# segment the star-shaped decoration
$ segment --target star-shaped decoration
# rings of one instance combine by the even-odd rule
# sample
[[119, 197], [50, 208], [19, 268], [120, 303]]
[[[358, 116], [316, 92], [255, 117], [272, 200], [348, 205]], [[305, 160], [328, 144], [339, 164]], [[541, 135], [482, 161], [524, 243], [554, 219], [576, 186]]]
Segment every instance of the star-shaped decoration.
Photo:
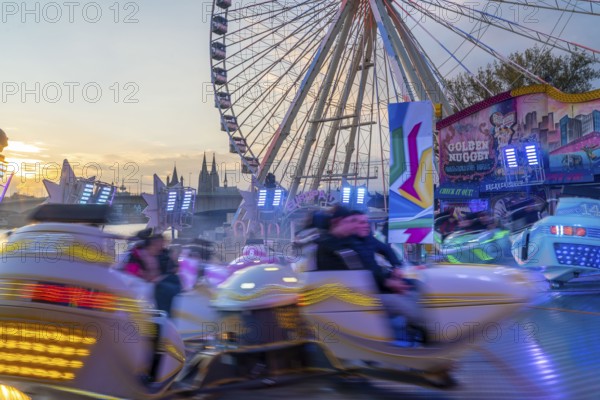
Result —
[[256, 200], [256, 194], [252, 191], [246, 191], [238, 189], [242, 197], [242, 201], [240, 205], [242, 209], [242, 213], [240, 213], [241, 220], [249, 221], [247, 226], [249, 226], [258, 219], [258, 208]]
[[[60, 179], [58, 184], [46, 179], [42, 180], [49, 196], [45, 203], [60, 204], [65, 204], [69, 202], [69, 198], [72, 191], [76, 184], [77, 179], [71, 165], [66, 158], [63, 162]], [[90, 183], [95, 181], [95, 177], [89, 179]]]

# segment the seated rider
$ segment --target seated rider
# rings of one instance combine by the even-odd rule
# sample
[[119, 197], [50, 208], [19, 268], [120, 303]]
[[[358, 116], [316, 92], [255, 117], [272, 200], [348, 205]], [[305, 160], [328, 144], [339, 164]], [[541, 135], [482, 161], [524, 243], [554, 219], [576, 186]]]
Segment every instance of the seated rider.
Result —
[[132, 249], [125, 266], [124, 271], [155, 284], [154, 293], [157, 309], [165, 311], [170, 316], [173, 298], [181, 291], [181, 283], [177, 274], [177, 263], [174, 258], [165, 247], [164, 239], [162, 235], [151, 235], [145, 239], [141, 246]]
[[298, 262], [292, 264], [294, 270], [298, 272], [304, 272], [317, 270], [316, 257], [317, 243], [322, 234], [326, 233], [328, 228], [330, 215], [328, 211], [321, 210], [317, 210], [308, 215], [303, 225], [295, 234], [292, 242], [293, 248], [297, 256], [303, 256], [298, 258]]
[[[409, 326], [423, 331], [424, 323], [423, 314], [418, 303], [418, 293], [409, 281], [405, 279], [401, 269], [402, 263], [389, 245], [381, 242], [372, 235], [367, 216], [363, 212], [353, 211], [338, 206], [334, 211], [330, 221], [330, 229], [318, 240], [317, 257], [317, 270], [347, 270], [348, 268], [367, 269], [371, 271], [381, 294], [380, 298], [384, 306], [392, 318], [400, 316], [406, 318]], [[348, 266], [340, 254], [347, 250], [353, 250], [356, 254], [356, 265]], [[377, 258], [383, 258], [388, 263], [388, 268], [381, 266]]]
[[328, 231], [330, 215], [329, 212], [318, 210], [310, 214], [306, 220], [304, 225], [296, 232], [293, 242], [294, 246], [301, 248], [306, 245], [314, 242], [324, 233]]
[[435, 227], [439, 232], [443, 240], [449, 235], [455, 231], [458, 225], [458, 220], [456, 217], [454, 208], [450, 208], [442, 212], [437, 215], [435, 219]]

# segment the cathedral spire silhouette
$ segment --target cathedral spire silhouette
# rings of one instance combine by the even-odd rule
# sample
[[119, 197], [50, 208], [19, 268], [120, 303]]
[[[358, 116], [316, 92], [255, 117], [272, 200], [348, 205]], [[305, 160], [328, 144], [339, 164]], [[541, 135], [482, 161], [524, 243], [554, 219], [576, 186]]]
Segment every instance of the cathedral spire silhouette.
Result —
[[181, 182], [179, 182], [179, 180], [176, 168], [176, 163], [174, 166], [174, 169], [170, 180], [168, 176], [167, 179], [167, 186], [174, 186]]
[[206, 159], [206, 154], [204, 153], [201, 171], [199, 176], [198, 185], [198, 191], [199, 193], [204, 192], [210, 192], [210, 177], [207, 166]]
[[215, 192], [218, 187], [220, 187], [220, 181], [216, 166], [215, 153], [213, 153], [213, 157], [211, 170], [210, 174], [211, 188], [211, 192]]

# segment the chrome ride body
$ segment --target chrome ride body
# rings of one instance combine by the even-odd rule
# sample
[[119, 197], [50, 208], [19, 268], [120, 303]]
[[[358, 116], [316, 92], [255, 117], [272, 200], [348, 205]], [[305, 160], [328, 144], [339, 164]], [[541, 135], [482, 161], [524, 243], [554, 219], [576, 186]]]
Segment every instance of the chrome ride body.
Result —
[[3, 264], [0, 274], [0, 322], [7, 340], [1, 341], [0, 382], [36, 398], [99, 398], [156, 399], [213, 392], [230, 388], [264, 387], [284, 381], [331, 374], [346, 376], [359, 372], [374, 376], [381, 371], [392, 371], [414, 383], [447, 386], [453, 383], [450, 373], [456, 360], [476, 343], [471, 340], [451, 340], [436, 333], [435, 329], [448, 323], [477, 322], [482, 326], [512, 316], [535, 296], [533, 284], [525, 274], [512, 268], [481, 266], [432, 267], [410, 272], [410, 276], [422, 283], [422, 296], [431, 342], [423, 347], [399, 347], [394, 344], [394, 333], [380, 301], [370, 272], [361, 270], [335, 271], [308, 271], [301, 262], [295, 267], [272, 263], [251, 265], [236, 271], [217, 287], [202, 279], [174, 300], [172, 320], [154, 309], [148, 301], [144, 283], [112, 267], [116, 258], [110, 253], [115, 239], [96, 226], [66, 218], [58, 223], [54, 217], [16, 230], [5, 247]]

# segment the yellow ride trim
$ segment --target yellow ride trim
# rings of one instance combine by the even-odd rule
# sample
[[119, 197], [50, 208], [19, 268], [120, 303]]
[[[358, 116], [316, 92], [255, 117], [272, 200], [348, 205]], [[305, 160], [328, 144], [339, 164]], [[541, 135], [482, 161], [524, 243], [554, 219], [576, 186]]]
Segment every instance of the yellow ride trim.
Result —
[[226, 296], [234, 300], [239, 301], [247, 301], [255, 299], [265, 295], [269, 293], [288, 294], [295, 294], [299, 293], [299, 288], [288, 287], [277, 285], [266, 285], [261, 290], [245, 295], [241, 295], [232, 290], [226, 290], [222, 289], [226, 294]]
[[0, 385], [0, 398], [7, 400], [31, 400], [31, 398], [17, 389], [13, 387], [5, 385]]
[[380, 299], [376, 297], [357, 292], [339, 283], [329, 283], [319, 287], [305, 290], [301, 295], [299, 303], [300, 306], [310, 306], [327, 300], [333, 298], [354, 305], [365, 307], [375, 307], [382, 306]]
[[565, 93], [550, 85], [538, 84], [539, 85], [534, 85], [518, 88], [511, 91], [511, 96], [516, 97], [530, 94], [545, 93], [553, 99], [566, 103], [582, 103], [600, 99], [600, 89], [598, 89], [584, 93], [572, 94]]

